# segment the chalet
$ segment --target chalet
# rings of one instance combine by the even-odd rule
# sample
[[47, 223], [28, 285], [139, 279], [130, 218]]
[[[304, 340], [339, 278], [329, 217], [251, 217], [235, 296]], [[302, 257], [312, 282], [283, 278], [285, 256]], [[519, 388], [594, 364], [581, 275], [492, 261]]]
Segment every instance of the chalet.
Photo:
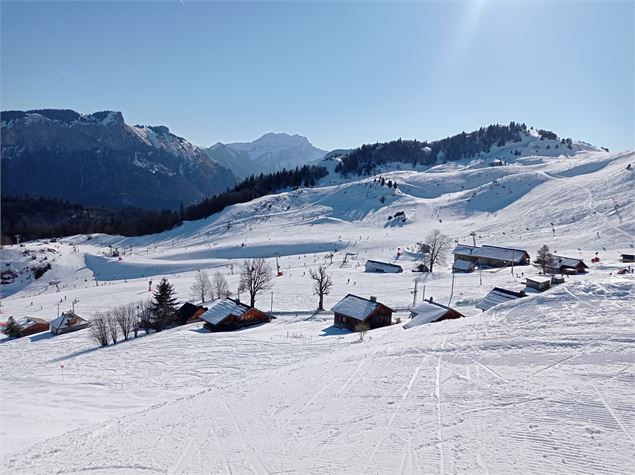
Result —
[[17, 322], [17, 324], [20, 328], [20, 336], [27, 336], [42, 332], [49, 330], [49, 323], [45, 320], [39, 318], [33, 317], [26, 317]]
[[452, 267], [452, 271], [456, 273], [468, 273], [473, 272], [475, 268], [475, 262], [459, 259], [454, 261]]
[[72, 312], [66, 312], [59, 317], [49, 322], [51, 334], [52, 333], [57, 335], [77, 331], [86, 328], [90, 326], [90, 322]]
[[498, 287], [494, 287], [475, 307], [484, 311], [497, 305], [506, 302], [520, 298], [525, 297], [526, 293], [522, 291], [520, 292], [516, 292]]
[[360, 324], [366, 323], [368, 329], [372, 329], [391, 325], [393, 310], [383, 304], [377, 302], [376, 297], [371, 297], [367, 299], [350, 294], [348, 294], [331, 309], [334, 313], [334, 326], [338, 328], [342, 328], [358, 332]]
[[399, 265], [388, 263], [372, 260], [368, 260], [365, 265], [365, 272], [386, 273], [399, 273], [403, 272], [403, 268]]
[[623, 262], [635, 262], [635, 254], [622, 254], [620, 255], [622, 263]]
[[451, 308], [430, 300], [421, 302], [412, 308], [410, 315], [411, 320], [402, 327], [406, 329], [425, 324], [437, 322], [450, 319], [455, 319], [463, 317], [465, 316]]
[[504, 166], [505, 164], [504, 160], [496, 159], [489, 163], [489, 166], [492, 167]]
[[525, 250], [486, 245], [479, 247], [461, 244], [459, 244], [453, 251], [455, 262], [460, 260], [473, 262], [480, 267], [504, 267], [514, 265], [518, 266], [523, 265], [528, 265], [530, 262], [530, 256]]
[[588, 267], [583, 261], [582, 259], [572, 258], [561, 256], [553, 255], [550, 263], [545, 268], [546, 272], [556, 274], [556, 273], [563, 274], [575, 274], [584, 273], [587, 271]]
[[209, 308], [197, 305], [186, 302], [177, 310], [176, 315], [177, 320], [182, 325], [186, 324], [200, 321], [202, 316]]
[[551, 287], [551, 278], [543, 276], [537, 276], [533, 277], [526, 277], [526, 284], [527, 288], [538, 290], [540, 292], [547, 290]]
[[257, 324], [270, 322], [274, 317], [237, 300], [229, 298], [224, 298], [215, 302], [202, 314], [201, 319], [205, 322], [204, 327], [210, 331], [230, 331]]

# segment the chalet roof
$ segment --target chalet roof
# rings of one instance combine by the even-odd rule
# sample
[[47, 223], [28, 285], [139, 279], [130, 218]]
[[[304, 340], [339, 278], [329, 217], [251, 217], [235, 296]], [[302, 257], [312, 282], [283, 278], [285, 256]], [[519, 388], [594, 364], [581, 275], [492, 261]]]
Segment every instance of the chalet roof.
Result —
[[201, 319], [213, 325], [218, 324], [228, 317], [233, 316], [239, 317], [252, 308], [245, 304], [229, 298], [224, 298], [226, 299], [218, 300], [212, 304], [209, 308], [201, 317]]
[[57, 329], [70, 327], [77, 326], [85, 324], [89, 322], [76, 314], [72, 312], [66, 312], [59, 317], [48, 323], [52, 329]]
[[34, 325], [39, 324], [44, 324], [48, 325], [49, 323], [45, 320], [40, 318], [34, 317], [25, 317], [17, 322], [17, 323], [21, 330], [24, 330]]
[[528, 256], [527, 251], [519, 249], [499, 247], [495, 246], [484, 245], [480, 247], [476, 247], [459, 243], [453, 251], [453, 254], [474, 257], [492, 259], [517, 263], [521, 261], [523, 258]]
[[559, 268], [563, 266], [566, 267], [577, 267], [580, 263], [586, 268], [588, 267], [583, 261], [582, 259], [553, 255], [553, 258], [549, 265]]
[[381, 304], [378, 302], [363, 298], [352, 294], [348, 294], [330, 309], [330, 310], [358, 320], [365, 320]]
[[406, 329], [425, 324], [431, 323], [436, 321], [442, 317], [448, 312], [452, 310], [451, 308], [433, 301], [423, 301], [416, 305], [411, 311], [411, 315], [415, 316], [402, 327]]
[[384, 262], [369, 259], [368, 261], [367, 259], [366, 265], [371, 265], [375, 267], [381, 268], [382, 267], [386, 267], [390, 268], [403, 270], [401, 266], [400, 265]]
[[452, 268], [455, 270], [466, 271], [470, 271], [474, 270], [475, 265], [473, 262], [465, 260], [459, 259], [458, 259], [453, 263]]
[[495, 286], [475, 307], [483, 310], [487, 310], [497, 305], [508, 301], [517, 299], [525, 296], [524, 292], [516, 292], [501, 288]]
[[547, 282], [551, 282], [551, 278], [550, 277], [542, 276], [536, 276], [532, 277], [528, 277], [527, 276], [526, 281], [530, 282], [529, 281], [539, 284]]
[[195, 313], [201, 309], [206, 308], [199, 305], [195, 305], [191, 303], [187, 302], [178, 309], [177, 313], [184, 319], [188, 319], [192, 317]]

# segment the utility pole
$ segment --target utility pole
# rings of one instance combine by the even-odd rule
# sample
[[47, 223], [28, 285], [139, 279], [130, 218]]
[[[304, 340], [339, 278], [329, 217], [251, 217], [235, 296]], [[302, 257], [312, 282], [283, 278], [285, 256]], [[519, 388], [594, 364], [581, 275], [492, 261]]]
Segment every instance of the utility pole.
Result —
[[455, 277], [455, 273], [452, 273], [452, 278], [451, 293], [450, 298], [448, 303], [448, 307], [449, 305], [450, 307], [453, 296], [454, 287]]
[[425, 294], [426, 288], [424, 284], [422, 294], [422, 301], [425, 301]]
[[60, 305], [58, 302], [57, 307], [57, 316], [59, 319], [60, 313]]
[[413, 307], [416, 305], [418, 289], [418, 282], [415, 278], [414, 284], [413, 299]]
[[270, 310], [270, 315], [273, 311], [273, 292], [271, 292]]
[[476, 234], [473, 230], [470, 234], [470, 235], [473, 239], [473, 244], [475, 248], [476, 246], [476, 242], [475, 237], [476, 239]]

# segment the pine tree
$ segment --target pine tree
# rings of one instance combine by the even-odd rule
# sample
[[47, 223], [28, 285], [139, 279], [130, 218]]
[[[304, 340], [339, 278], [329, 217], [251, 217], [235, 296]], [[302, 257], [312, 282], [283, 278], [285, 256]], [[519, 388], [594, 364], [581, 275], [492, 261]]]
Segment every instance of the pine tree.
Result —
[[536, 260], [535, 258], [535, 263], [540, 265], [542, 269], [543, 273], [546, 273], [546, 267], [553, 261], [553, 256], [550, 252], [549, 247], [545, 244], [538, 249]]
[[13, 317], [9, 317], [5, 327], [2, 331], [4, 334], [10, 338], [16, 338], [21, 336], [21, 329]]
[[174, 296], [175, 293], [173, 285], [168, 282], [167, 278], [163, 277], [153, 295], [154, 299], [151, 304], [151, 308], [153, 316], [153, 325], [156, 331], [160, 331], [166, 328], [174, 319], [176, 311], [176, 304], [177, 300]]

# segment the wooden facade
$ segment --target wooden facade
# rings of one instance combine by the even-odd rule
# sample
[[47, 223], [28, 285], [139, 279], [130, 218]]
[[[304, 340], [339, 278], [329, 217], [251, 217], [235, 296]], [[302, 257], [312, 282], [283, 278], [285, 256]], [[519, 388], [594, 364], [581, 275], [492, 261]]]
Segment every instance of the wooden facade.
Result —
[[250, 326], [270, 322], [274, 317], [255, 308], [249, 306], [237, 300], [226, 298], [213, 304], [200, 318], [205, 322], [204, 328], [214, 332], [231, 331]]
[[20, 336], [27, 336], [43, 332], [49, 330], [49, 324], [47, 321], [40, 318], [32, 317], [27, 317], [18, 322], [18, 324], [20, 327]]
[[[360, 331], [360, 325], [365, 324], [368, 330], [391, 325], [393, 310], [385, 305], [380, 303], [373, 297], [366, 299], [349, 294], [337, 304], [333, 307], [334, 317], [333, 327], [347, 329], [351, 331]], [[347, 301], [353, 302], [347, 306]]]
[[195, 305], [187, 302], [177, 310], [177, 319], [181, 325], [197, 322], [201, 320], [201, 316], [209, 309], [206, 307]]

